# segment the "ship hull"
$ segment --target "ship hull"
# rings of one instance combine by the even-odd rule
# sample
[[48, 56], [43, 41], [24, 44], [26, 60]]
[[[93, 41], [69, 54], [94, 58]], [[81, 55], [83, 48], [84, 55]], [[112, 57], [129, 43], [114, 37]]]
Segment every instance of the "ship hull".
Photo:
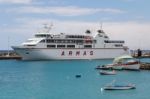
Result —
[[124, 69], [131, 70], [139, 70], [140, 68], [140, 64], [138, 64], [140, 63], [136, 64], [124, 66]]
[[127, 53], [126, 52], [123, 48], [114, 49], [116, 48], [102, 48], [86, 49], [55, 49], [39, 48], [26, 48], [12, 47], [16, 52], [18, 54], [22, 57], [23, 60], [66, 60], [83, 59], [111, 59], [123, 54], [123, 53]]

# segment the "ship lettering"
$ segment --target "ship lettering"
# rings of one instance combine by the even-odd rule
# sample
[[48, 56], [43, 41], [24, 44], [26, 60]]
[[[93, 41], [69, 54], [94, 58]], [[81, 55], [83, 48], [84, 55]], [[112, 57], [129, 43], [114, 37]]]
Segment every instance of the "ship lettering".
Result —
[[80, 55], [80, 51], [76, 51], [76, 56]]
[[69, 51], [69, 56], [72, 56], [72, 51]]
[[64, 50], [63, 52], [62, 50], [61, 56], [64, 56], [65, 54]]
[[93, 51], [90, 51], [90, 55], [93, 55]]
[[86, 51], [84, 51], [83, 56], [86, 55]]
[[[87, 53], [87, 51], [83, 51], [82, 53], [79, 51], [74, 52], [72, 51], [68, 51], [67, 54], [68, 52], [68, 56], [76, 55], [77, 56], [82, 56], [80, 55], [85, 56], [88, 54], [89, 55], [93, 55], [93, 51], [91, 51]], [[61, 54], [61, 56], [65, 56], [65, 51], [62, 51]]]

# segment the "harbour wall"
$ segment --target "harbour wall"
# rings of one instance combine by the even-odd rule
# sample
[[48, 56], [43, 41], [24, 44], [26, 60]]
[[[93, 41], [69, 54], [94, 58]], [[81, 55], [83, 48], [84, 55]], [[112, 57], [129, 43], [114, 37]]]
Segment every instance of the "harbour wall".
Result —
[[[8, 50], [3, 50], [1, 51], [0, 52], [0, 60], [11, 59], [15, 59], [20, 60], [21, 58], [22, 57], [18, 55], [15, 51], [11, 50], [7, 51]], [[147, 51], [142, 51], [141, 56], [138, 56], [138, 52], [136, 51], [132, 51], [131, 54], [133, 57], [138, 58], [150, 58], [150, 51], [149, 50]], [[140, 65], [140, 69], [143, 70], [150, 70], [150, 63], [143, 63], [143, 61]]]
[[15, 51], [11, 50], [7, 51], [8, 50], [3, 50], [1, 51], [0, 52], [0, 60], [7, 59], [21, 59], [21, 55], [20, 57]]

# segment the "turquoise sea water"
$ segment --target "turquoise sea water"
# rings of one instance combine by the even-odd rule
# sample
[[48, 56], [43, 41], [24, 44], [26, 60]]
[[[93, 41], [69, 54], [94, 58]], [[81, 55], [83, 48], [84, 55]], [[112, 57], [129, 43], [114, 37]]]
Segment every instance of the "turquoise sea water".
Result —
[[[90, 60], [62, 61], [28, 61], [6, 60], [0, 60], [0, 99], [149, 99], [150, 97], [150, 71], [119, 71], [118, 70], [117, 75], [106, 76], [99, 75], [99, 71], [94, 69], [97, 65], [110, 63], [113, 61], [111, 60]], [[116, 83], [122, 84], [127, 83], [132, 83], [136, 84], [136, 89], [132, 90], [116, 91], [101, 91], [101, 87], [102, 87], [106, 84], [111, 82], [112, 80], [116, 80]], [[142, 59], [142, 61], [149, 62], [150, 62], [150, 59]], [[74, 76], [78, 74], [82, 75], [81, 76], [81, 78], [77, 78]]]

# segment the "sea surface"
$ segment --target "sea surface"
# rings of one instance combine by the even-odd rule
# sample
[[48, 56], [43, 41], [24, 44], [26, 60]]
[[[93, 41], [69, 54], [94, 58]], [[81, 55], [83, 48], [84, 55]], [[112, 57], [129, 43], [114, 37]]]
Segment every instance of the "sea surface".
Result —
[[[87, 60], [53, 61], [31, 61], [11, 60], [0, 60], [0, 99], [150, 99], [150, 71], [146, 70], [136, 71], [117, 71], [117, 75], [101, 75], [99, 74], [99, 70], [95, 70], [96, 65], [100, 65], [107, 64], [112, 62], [112, 60]], [[136, 89], [131, 90], [115, 91], [109, 91], [101, 90], [102, 87], [107, 84], [113, 81], [114, 80], [119, 84], [133, 83], [136, 84]], [[149, 58], [145, 59], [139, 59], [142, 61], [146, 62], [150, 62]], [[81, 77], [76, 79], [75, 75], [81, 75]]]

